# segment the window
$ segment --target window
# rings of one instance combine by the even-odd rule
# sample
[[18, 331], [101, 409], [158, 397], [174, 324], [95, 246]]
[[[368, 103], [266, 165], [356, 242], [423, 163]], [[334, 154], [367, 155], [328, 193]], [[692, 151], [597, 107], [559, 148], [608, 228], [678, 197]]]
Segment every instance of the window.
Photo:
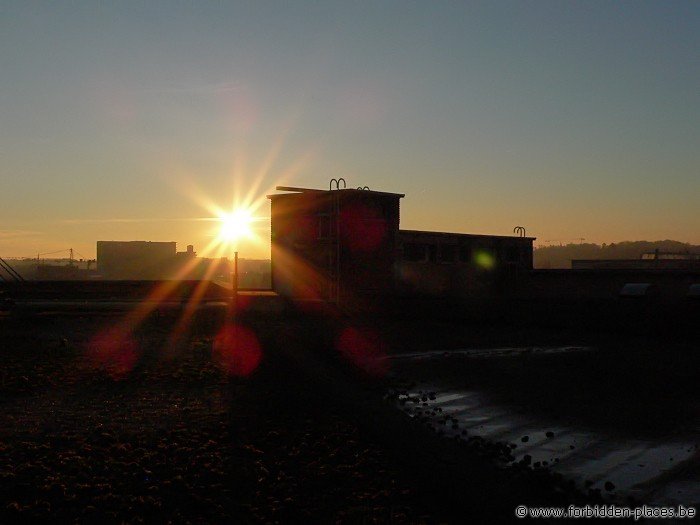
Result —
[[457, 246], [449, 244], [442, 244], [440, 247], [440, 261], [446, 263], [451, 263], [456, 261], [457, 255]]
[[403, 260], [409, 262], [424, 262], [426, 259], [426, 245], [417, 243], [405, 243], [403, 246]]
[[459, 247], [459, 258], [460, 262], [465, 263], [470, 263], [472, 260], [472, 251], [471, 247], [466, 245], [463, 245]]
[[520, 250], [516, 247], [508, 247], [506, 253], [506, 261], [512, 263], [519, 262], [520, 258]]
[[428, 260], [433, 263], [437, 261], [437, 245], [433, 244], [429, 244], [431, 245], [428, 245]]

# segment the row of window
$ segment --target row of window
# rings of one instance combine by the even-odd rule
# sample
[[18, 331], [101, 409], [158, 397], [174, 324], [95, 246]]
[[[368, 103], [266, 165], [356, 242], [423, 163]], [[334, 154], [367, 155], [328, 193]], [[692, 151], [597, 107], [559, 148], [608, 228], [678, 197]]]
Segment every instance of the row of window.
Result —
[[[489, 257], [493, 259], [496, 256], [493, 250], [486, 248], [476, 248], [466, 245], [427, 243], [417, 243], [412, 242], [403, 244], [403, 261], [412, 262], [470, 263], [474, 261], [477, 255]], [[521, 258], [520, 250], [516, 247], [508, 247], [502, 254], [507, 262], [519, 262]]]

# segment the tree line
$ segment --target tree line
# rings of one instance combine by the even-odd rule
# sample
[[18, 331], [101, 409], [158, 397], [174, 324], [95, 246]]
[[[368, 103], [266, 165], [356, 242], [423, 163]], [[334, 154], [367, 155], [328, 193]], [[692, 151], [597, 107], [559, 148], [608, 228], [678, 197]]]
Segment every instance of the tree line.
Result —
[[639, 259], [643, 253], [653, 252], [657, 249], [661, 252], [679, 252], [700, 253], [700, 246], [673, 240], [665, 240], [661, 241], [626, 241], [601, 245], [590, 243], [544, 246], [536, 247], [534, 251], [534, 268], [571, 268], [571, 259]]

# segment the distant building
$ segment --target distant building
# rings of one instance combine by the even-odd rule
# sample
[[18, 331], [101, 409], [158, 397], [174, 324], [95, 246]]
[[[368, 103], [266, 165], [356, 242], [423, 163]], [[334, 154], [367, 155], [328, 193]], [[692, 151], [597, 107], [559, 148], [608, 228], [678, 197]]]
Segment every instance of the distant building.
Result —
[[238, 270], [239, 271], [238, 282], [239, 289], [247, 289], [270, 290], [271, 286], [271, 282], [270, 259], [244, 259], [239, 259]]
[[186, 251], [184, 252], [176, 252], [175, 255], [178, 259], [184, 262], [192, 259], [196, 258], [197, 253], [194, 250], [194, 246], [192, 245], [187, 245]]
[[571, 268], [578, 270], [586, 269], [603, 270], [607, 269], [616, 270], [675, 270], [692, 270], [696, 271], [700, 270], [700, 254], [687, 252], [663, 252], [658, 249], [653, 252], [644, 253], [637, 259], [575, 259], [571, 261]]
[[107, 280], [212, 280], [230, 280], [231, 268], [228, 258], [213, 259], [209, 258], [197, 258], [193, 245], [187, 245], [187, 251], [177, 253], [176, 242], [130, 241], [97, 241], [97, 269], [100, 276]]
[[104, 279], [117, 280], [156, 280], [168, 278], [172, 271], [176, 255], [176, 242], [126, 241], [97, 241], [97, 270]]
[[35, 280], [84, 280], [94, 278], [96, 274], [96, 270], [84, 269], [75, 264], [70, 263], [65, 265], [40, 264], [36, 265], [36, 270], [34, 276]]
[[300, 188], [278, 187], [283, 193], [268, 196], [271, 202], [272, 287], [280, 294], [297, 298], [342, 301], [357, 296], [376, 296], [396, 294], [439, 296], [461, 296], [494, 293], [516, 283], [519, 277], [532, 269], [532, 237], [475, 235], [404, 230], [399, 230], [401, 194], [358, 189], [321, 190]]

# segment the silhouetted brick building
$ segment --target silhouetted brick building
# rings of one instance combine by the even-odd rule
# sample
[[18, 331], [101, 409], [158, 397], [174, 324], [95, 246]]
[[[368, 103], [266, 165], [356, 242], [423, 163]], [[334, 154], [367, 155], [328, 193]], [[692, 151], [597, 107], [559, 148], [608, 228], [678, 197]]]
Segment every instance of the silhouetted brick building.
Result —
[[271, 229], [272, 285], [274, 290], [283, 295], [296, 298], [341, 301], [355, 297], [403, 294], [437, 296], [459, 296], [494, 293], [517, 282], [519, 278], [532, 269], [532, 238], [524, 237], [477, 235], [399, 230], [401, 194], [358, 189], [323, 190], [287, 187], [277, 187], [282, 193], [267, 196], [271, 202]]
[[533, 250], [532, 243], [534, 239], [526, 237], [485, 235], [399, 230], [399, 250], [397, 258], [396, 292], [403, 294], [454, 297], [485, 295], [508, 291], [518, 286], [524, 278], [532, 270]]
[[177, 252], [175, 242], [129, 241], [97, 241], [97, 270], [102, 279], [113, 280], [213, 280], [217, 279], [229, 281], [231, 269], [227, 258], [198, 258], [193, 246], [188, 244], [186, 252]]
[[129, 279], [154, 280], [163, 279], [170, 274], [176, 255], [176, 242], [126, 241], [97, 241], [96, 251], [98, 272], [106, 279]]

